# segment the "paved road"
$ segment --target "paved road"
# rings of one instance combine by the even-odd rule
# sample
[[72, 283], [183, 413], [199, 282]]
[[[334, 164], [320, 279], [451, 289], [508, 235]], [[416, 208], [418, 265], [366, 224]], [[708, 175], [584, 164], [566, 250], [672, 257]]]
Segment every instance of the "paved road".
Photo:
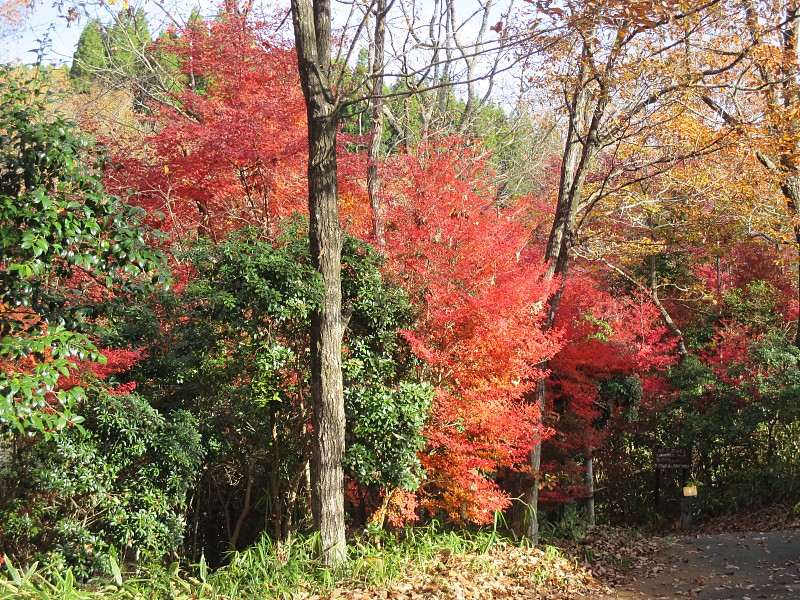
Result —
[[641, 578], [618, 590], [618, 598], [655, 599], [690, 597], [699, 600], [715, 600], [800, 599], [800, 531], [760, 533], [708, 535], [683, 538], [675, 545], [663, 551], [653, 576]]

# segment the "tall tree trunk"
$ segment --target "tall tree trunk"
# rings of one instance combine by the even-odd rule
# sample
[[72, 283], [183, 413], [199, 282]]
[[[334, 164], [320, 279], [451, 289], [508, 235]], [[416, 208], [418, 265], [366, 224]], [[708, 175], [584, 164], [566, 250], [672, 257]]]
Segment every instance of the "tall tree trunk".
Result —
[[270, 416], [273, 448], [272, 449], [272, 462], [270, 478], [270, 483], [271, 503], [272, 509], [270, 517], [273, 521], [273, 536], [276, 541], [281, 539], [280, 535], [281, 531], [281, 516], [282, 512], [281, 501], [280, 458], [280, 443], [278, 429], [278, 424], [275, 412], [273, 410]]
[[[577, 211], [582, 194], [589, 160], [596, 154], [597, 147], [585, 147], [589, 140], [584, 142], [584, 146], [579, 152], [577, 137], [573, 140], [567, 140], [561, 174], [558, 203], [545, 255], [549, 267], [545, 275], [546, 279], [560, 278], [558, 289], [549, 299], [547, 307], [548, 313], [543, 327], [543, 331], [549, 331], [554, 327], [558, 309], [563, 293], [568, 270], [571, 247], [573, 242]], [[538, 508], [538, 489], [541, 478], [541, 460], [542, 442], [539, 438], [530, 453], [530, 460], [533, 477], [532, 487], [527, 500], [529, 511], [528, 537], [533, 545], [538, 544], [539, 537]], [[537, 383], [535, 402], [538, 407], [538, 430], [543, 428], [547, 402], [546, 382], [542, 380]], [[548, 367], [546, 362], [539, 366], [542, 371], [546, 371]]]
[[[800, 217], [800, 176], [799, 175], [789, 176], [781, 183], [781, 188], [786, 200], [791, 217], [794, 223], [793, 228], [798, 276], [796, 283], [797, 287], [797, 298], [800, 299], [800, 225], [796, 224], [796, 220]], [[800, 348], [800, 319], [797, 325], [794, 343], [796, 347]]]
[[335, 114], [324, 113], [322, 118], [311, 118], [317, 111], [309, 111], [309, 205], [310, 219], [309, 236], [312, 265], [321, 273], [324, 286], [322, 307], [311, 315], [311, 388], [314, 436], [314, 453], [312, 463], [312, 510], [315, 527], [321, 536], [323, 558], [326, 564], [336, 564], [344, 560], [345, 552], [343, 457], [345, 441], [345, 420], [341, 356], [342, 352], [343, 321], [341, 311], [341, 264], [342, 234], [338, 214]]
[[[380, 195], [380, 183], [378, 171], [378, 166], [384, 123], [384, 104], [383, 95], [386, 17], [388, 9], [386, 0], [376, 0], [376, 13], [373, 62], [371, 68], [372, 81], [371, 98], [372, 122], [369, 144], [369, 163], [367, 173], [367, 183], [368, 193], [373, 214], [373, 231], [378, 247], [382, 250], [385, 246], [385, 237], [383, 211]], [[389, 4], [391, 6], [393, 0]]]
[[[532, 479], [531, 487], [527, 495], [526, 501], [528, 508], [528, 526], [527, 535], [531, 544], [537, 545], [539, 541], [538, 500], [539, 485], [541, 480], [541, 463], [542, 443], [540, 438], [535, 444], [530, 452], [529, 456]], [[537, 383], [535, 394], [535, 401], [539, 409], [539, 414], [537, 418], [537, 428], [540, 433], [543, 427], [544, 407], [546, 400], [545, 380], [542, 378]]]
[[[554, 326], [558, 307], [562, 296], [567, 273], [569, 250], [571, 238], [571, 229], [574, 225], [574, 215], [571, 223], [567, 222], [565, 232], [560, 236], [561, 244], [560, 250], [550, 262], [546, 276], [547, 280], [557, 276], [561, 279], [558, 290], [550, 297], [547, 308], [548, 314], [542, 329], [546, 332], [551, 330]], [[527, 534], [531, 544], [537, 545], [539, 541], [538, 500], [538, 494], [541, 476], [542, 439], [538, 438], [530, 453], [530, 460], [532, 477], [533, 481], [527, 499], [529, 517]], [[544, 427], [544, 418], [547, 406], [547, 394], [546, 381], [543, 377], [537, 383], [535, 390], [535, 402], [538, 408], [537, 429], [540, 433]], [[562, 226], [556, 218], [550, 235], [552, 241], [556, 228]], [[538, 366], [544, 373], [548, 368], [548, 363], [544, 362]]]
[[[590, 107], [591, 91], [588, 86], [592, 79], [587, 65], [591, 55], [590, 46], [593, 42], [594, 32], [584, 42], [581, 62], [577, 76], [579, 83], [569, 104], [569, 121], [561, 168], [556, 210], [545, 254], [548, 267], [545, 275], [547, 279], [560, 278], [559, 288], [548, 300], [548, 314], [542, 330], [549, 331], [554, 326], [566, 279], [571, 251], [575, 235], [576, 219], [588, 170], [601, 149], [599, 134], [600, 123], [610, 98], [604, 91], [594, 101], [594, 105]], [[529, 514], [528, 537], [532, 544], [538, 544], [539, 539], [538, 506], [538, 490], [541, 479], [541, 464], [542, 442], [539, 438], [530, 453], [531, 470], [533, 477], [532, 486], [527, 498]], [[542, 431], [547, 405], [546, 381], [542, 380], [536, 385], [535, 402], [538, 408], [538, 430]], [[545, 372], [549, 366], [544, 362], [539, 368]]]
[[341, 266], [342, 234], [338, 209], [336, 143], [338, 105], [334, 99], [329, 79], [331, 68], [331, 41], [330, 4], [328, 0], [291, 0], [292, 11], [300, 77], [307, 108], [309, 153], [308, 174], [310, 227], [309, 238], [312, 265], [322, 276], [324, 291], [322, 306], [311, 315], [311, 390], [314, 437], [314, 453], [312, 461], [312, 510], [314, 526], [320, 537], [320, 552], [324, 565], [334, 566], [346, 559], [344, 516], [343, 470], [342, 466], [345, 438], [345, 422], [341, 357], [344, 322], [342, 317]]

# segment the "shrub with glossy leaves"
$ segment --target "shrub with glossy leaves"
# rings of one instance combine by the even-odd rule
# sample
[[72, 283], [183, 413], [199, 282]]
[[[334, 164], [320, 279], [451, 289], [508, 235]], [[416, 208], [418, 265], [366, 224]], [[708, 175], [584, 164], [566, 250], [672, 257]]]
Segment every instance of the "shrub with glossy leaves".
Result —
[[160, 253], [149, 248], [145, 239], [150, 233], [143, 225], [143, 212], [106, 193], [103, 184], [104, 157], [91, 138], [78, 130], [75, 124], [51, 110], [51, 96], [39, 81], [17, 81], [11, 73], [0, 86], [0, 435], [35, 432], [47, 435], [77, 421], [69, 406], [81, 396], [81, 388], [59, 389], [59, 379], [68, 375], [74, 358], [103, 361], [87, 334], [100, 302], [118, 301], [145, 292], [162, 277], [155, 273], [163, 260]]
[[[167, 406], [184, 408], [197, 416], [209, 454], [208, 466], [195, 493], [206, 515], [200, 515], [199, 538], [191, 543], [213, 557], [257, 539], [265, 527], [277, 539], [306, 523], [308, 490], [305, 476], [311, 454], [310, 356], [310, 315], [321, 303], [322, 289], [318, 274], [310, 265], [304, 217], [282, 223], [276, 237], [254, 228], [234, 232], [223, 242], [202, 241], [186, 254], [189, 276], [180, 296], [164, 297], [149, 317], [140, 311], [132, 322], [143, 337], [131, 339], [132, 330], [120, 333], [136, 345], [149, 345], [150, 356], [137, 371], [138, 389]], [[398, 330], [409, 327], [414, 317], [406, 292], [380, 273], [381, 258], [368, 244], [347, 237], [343, 256], [343, 296], [352, 313], [345, 336], [344, 379], [348, 428], [345, 467], [350, 479], [375, 496], [384, 488], [416, 489], [422, 470], [416, 455], [423, 445], [422, 426], [431, 404], [432, 388], [416, 382], [418, 364]]]
[[72, 427], [53, 439], [35, 442], [27, 453], [0, 468], [0, 486], [5, 492], [0, 498], [0, 545], [8, 554], [28, 555], [50, 564], [68, 566], [85, 578], [108, 570], [108, 555], [112, 545], [128, 559], [159, 560], [177, 549], [183, 538], [186, 493], [197, 477], [203, 453], [194, 418], [184, 410], [165, 414], [152, 408], [146, 400], [134, 393], [117, 394], [112, 388], [98, 382], [87, 386], [86, 400], [76, 407], [76, 413], [83, 417], [83, 427]]

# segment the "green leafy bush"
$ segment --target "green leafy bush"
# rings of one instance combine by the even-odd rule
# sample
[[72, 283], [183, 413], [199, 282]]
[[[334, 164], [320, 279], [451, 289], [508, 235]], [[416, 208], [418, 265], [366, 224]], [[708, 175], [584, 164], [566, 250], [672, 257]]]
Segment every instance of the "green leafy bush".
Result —
[[4, 552], [67, 568], [84, 578], [109, 571], [108, 557], [113, 545], [129, 560], [153, 561], [174, 552], [182, 541], [187, 490], [196, 479], [203, 455], [200, 437], [193, 417], [184, 410], [166, 415], [157, 411], [136, 393], [118, 395], [106, 386], [97, 384], [87, 389], [86, 399], [75, 409], [84, 418], [83, 426], [70, 428], [51, 440], [39, 440], [0, 469], [0, 542]]
[[[764, 281], [756, 280], [741, 288], [732, 288], [725, 293], [714, 321], [704, 326], [702, 347], [696, 349], [667, 373], [669, 386], [657, 402], [658, 410], [643, 409], [631, 427], [616, 431], [605, 448], [599, 472], [607, 478], [603, 483], [625, 479], [625, 485], [608, 486], [603, 506], [615, 518], [626, 522], [641, 521], [654, 516], [652, 451], [657, 448], [688, 448], [692, 449], [693, 467], [689, 476], [702, 485], [696, 501], [699, 516], [714, 516], [782, 500], [794, 503], [800, 495], [800, 369], [800, 350], [794, 345], [793, 332], [785, 324], [785, 298], [776, 287]], [[661, 516], [677, 516], [683, 473], [678, 469], [661, 472]]]
[[144, 225], [144, 212], [107, 193], [102, 185], [104, 158], [91, 137], [78, 130], [75, 124], [52, 110], [53, 95], [44, 91], [41, 80], [18, 81], [13, 73], [5, 72], [0, 88], [0, 363], [0, 437], [33, 433], [48, 436], [78, 421], [69, 408], [82, 395], [80, 388], [60, 389], [59, 379], [68, 375], [73, 359], [104, 360], [87, 334], [99, 305], [98, 294], [87, 293], [89, 284], [108, 292], [105, 299], [119, 302], [146, 292], [152, 283], [164, 280], [158, 272], [163, 256], [147, 246], [145, 238], [151, 233]]
[[[230, 549], [240, 548], [260, 537], [265, 527], [276, 540], [308, 525], [308, 472], [311, 449], [310, 358], [310, 316], [323, 298], [318, 273], [311, 266], [303, 217], [284, 222], [278, 235], [269, 238], [256, 228], [237, 231], [221, 242], [201, 241], [184, 256], [194, 273], [180, 296], [162, 297], [149, 315], [142, 309], [131, 310], [126, 325], [119, 325], [113, 343], [150, 347], [149, 356], [135, 373], [141, 392], [166, 407], [186, 409], [197, 417], [208, 454], [207, 469], [195, 491], [197, 505], [203, 507], [197, 539], [190, 541], [193, 549], [203, 548], [214, 562]], [[369, 245], [348, 237], [344, 243], [343, 296], [352, 313], [345, 336], [344, 379], [348, 425], [345, 467], [350, 480], [378, 494], [382, 488], [415, 488], [422, 472], [416, 456], [423, 443], [421, 429], [431, 404], [432, 388], [416, 382], [416, 362], [398, 331], [411, 325], [414, 315], [405, 291], [381, 274], [381, 258]]]

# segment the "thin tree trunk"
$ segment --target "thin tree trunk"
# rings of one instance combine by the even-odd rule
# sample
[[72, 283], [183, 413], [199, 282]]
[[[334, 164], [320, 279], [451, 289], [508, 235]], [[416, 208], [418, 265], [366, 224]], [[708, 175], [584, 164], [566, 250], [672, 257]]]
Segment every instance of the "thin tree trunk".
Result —
[[578, 76], [579, 86], [570, 102], [568, 127], [560, 173], [557, 208], [545, 253], [545, 260], [548, 264], [547, 278], [551, 278], [556, 273], [556, 265], [563, 243], [563, 239], [570, 228], [570, 219], [574, 222], [575, 212], [579, 198], [575, 199], [574, 192], [576, 184], [582, 188], [582, 182], [576, 182], [577, 170], [581, 163], [580, 158], [582, 151], [583, 137], [581, 133], [584, 127], [587, 112], [588, 92], [586, 88], [588, 48], [584, 46]]
[[201, 481], [198, 481], [193, 494], [192, 499], [189, 505], [193, 512], [193, 516], [192, 533], [190, 547], [190, 555], [192, 563], [197, 563], [198, 532], [199, 530], [200, 504], [201, 499], [200, 492]]
[[[796, 262], [798, 270], [798, 278], [796, 282], [796, 298], [800, 303], [800, 226], [795, 225], [794, 230], [796, 250]], [[800, 318], [798, 320], [794, 343], [795, 347], [800, 348]]]
[[244, 503], [241, 511], [229, 540], [229, 548], [232, 552], [236, 550], [238, 541], [243, 525], [250, 513], [251, 509], [251, 502], [254, 472], [253, 474], [254, 464], [251, 459], [247, 465], [247, 483], [245, 493]]
[[[581, 65], [578, 74], [579, 85], [572, 98], [569, 108], [569, 123], [560, 176], [557, 206], [545, 254], [548, 267], [545, 275], [546, 279], [560, 278], [559, 288], [548, 301], [548, 315], [542, 330], [549, 331], [554, 326], [566, 279], [571, 251], [575, 235], [576, 219], [584, 185], [591, 163], [597, 155], [601, 146], [599, 135], [600, 122], [609, 100], [607, 94], [601, 93], [590, 110], [590, 91], [587, 86], [591, 78], [587, 64], [591, 54], [589, 45], [594, 42], [591, 34], [584, 43]], [[538, 544], [539, 539], [538, 506], [538, 490], [541, 479], [541, 464], [542, 442], [540, 437], [529, 454], [533, 481], [527, 499], [529, 514], [528, 537], [532, 544]], [[535, 402], [538, 407], [538, 431], [542, 431], [547, 405], [546, 381], [537, 382]], [[548, 366], [546, 362], [540, 365], [541, 371], [546, 371]]]
[[[542, 329], [546, 332], [554, 327], [558, 309], [564, 290], [569, 264], [569, 258], [573, 241], [578, 202], [582, 194], [585, 173], [581, 171], [580, 164], [588, 164], [584, 159], [576, 163], [577, 172], [562, 169], [558, 208], [551, 231], [546, 257], [549, 263], [545, 277], [550, 280], [557, 276], [560, 280], [558, 289], [550, 298], [547, 306], [548, 314]], [[529, 454], [533, 481], [527, 500], [529, 511], [528, 537], [531, 543], [537, 545], [539, 540], [538, 505], [538, 490], [541, 479], [541, 462], [542, 442], [540, 437]], [[543, 429], [547, 403], [546, 381], [542, 379], [536, 385], [535, 402], [538, 407], [538, 432]], [[538, 366], [543, 373], [549, 367], [545, 362]], [[587, 149], [583, 150], [583, 156], [587, 157]], [[557, 242], [558, 248], [554, 250]]]
[[385, 43], [385, 30], [387, 9], [387, 0], [377, 0], [374, 43], [374, 54], [372, 66], [372, 88], [371, 92], [372, 124], [369, 143], [369, 163], [367, 173], [367, 183], [368, 193], [373, 214], [373, 232], [379, 248], [383, 249], [385, 245], [385, 237], [383, 211], [380, 195], [380, 183], [378, 171], [378, 165], [384, 125], [384, 107], [383, 94]]
[[[795, 222], [800, 216], [800, 176], [794, 175], [785, 178], [781, 185], [781, 189], [785, 197], [788, 209], [793, 222]], [[793, 230], [795, 241], [798, 273], [797, 288], [798, 299], [800, 299], [800, 225], [794, 223]], [[794, 343], [796, 347], [800, 348], [800, 321], [798, 321]], [[788, 170], [791, 165], [784, 165], [784, 169]]]
[[[537, 545], [539, 541], [538, 500], [538, 495], [541, 478], [542, 439], [539, 437], [529, 454], [532, 482], [527, 498], [529, 517], [527, 535], [532, 545]], [[537, 430], [540, 435], [544, 427], [544, 420], [547, 404], [546, 378], [541, 378], [537, 383], [535, 390], [535, 402], [538, 408], [537, 415]], [[564, 273], [559, 273], [562, 279], [559, 289], [550, 299], [548, 306], [548, 316], [543, 326], [543, 331], [550, 331], [554, 326], [557, 308], [562, 292], [567, 263], [563, 262]], [[544, 373], [549, 368], [546, 361], [539, 365], [539, 369]]]
[[586, 470], [587, 492], [586, 506], [587, 518], [589, 526], [594, 526], [596, 521], [595, 519], [594, 482], [593, 458], [590, 452], [585, 462]]
[[[532, 480], [531, 486], [526, 499], [528, 507], [528, 528], [527, 535], [531, 544], [537, 545], [539, 541], [538, 500], [539, 485], [541, 480], [541, 463], [542, 443], [540, 438], [535, 444], [530, 452], [530, 460]], [[545, 380], [542, 378], [537, 383], [535, 401], [539, 408], [539, 414], [537, 418], [537, 429], [540, 433], [543, 428], [544, 407], [546, 400]]]
[[283, 515], [281, 531], [281, 540], [286, 540], [291, 533], [293, 524], [293, 514], [298, 494], [298, 490], [300, 483], [298, 478], [297, 484], [288, 490], [287, 508]]
[[305, 490], [306, 510], [305, 519], [310, 522], [313, 522], [313, 516], [311, 511], [312, 501], [312, 487], [311, 464], [310, 458], [305, 461], [303, 475], [304, 486]]
[[271, 474], [270, 478], [271, 494], [271, 502], [272, 506], [271, 517], [273, 521], [273, 536], [275, 540], [280, 540], [281, 524], [281, 497], [280, 474], [280, 446], [277, 421], [274, 410], [270, 416], [271, 424], [271, 430], [273, 446]]

